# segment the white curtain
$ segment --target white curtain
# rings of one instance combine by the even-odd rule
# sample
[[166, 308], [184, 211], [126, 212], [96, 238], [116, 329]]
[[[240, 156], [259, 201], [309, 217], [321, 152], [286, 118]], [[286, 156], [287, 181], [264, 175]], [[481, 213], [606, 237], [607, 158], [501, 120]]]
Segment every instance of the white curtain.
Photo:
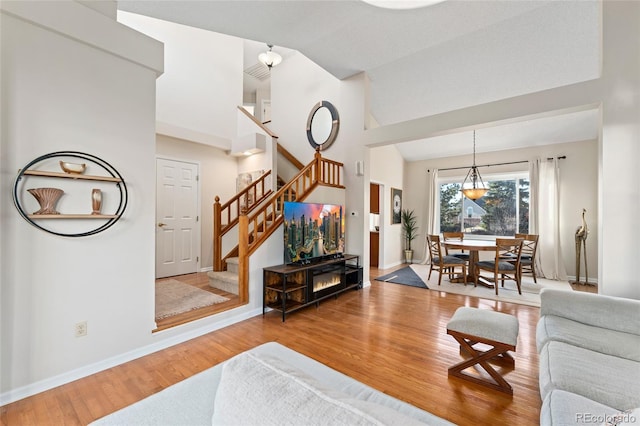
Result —
[[549, 279], [566, 280], [567, 276], [560, 248], [559, 213], [559, 167], [558, 159], [537, 159], [529, 163], [530, 181], [530, 233], [539, 235], [535, 266], [539, 276]]
[[425, 232], [423, 236], [424, 248], [424, 259], [421, 263], [426, 265], [429, 261], [429, 252], [427, 244], [427, 235], [439, 233], [439, 216], [440, 212], [439, 199], [438, 174], [438, 169], [427, 169], [426, 196], [425, 195], [426, 205], [424, 210], [426, 213], [426, 219], [424, 228]]

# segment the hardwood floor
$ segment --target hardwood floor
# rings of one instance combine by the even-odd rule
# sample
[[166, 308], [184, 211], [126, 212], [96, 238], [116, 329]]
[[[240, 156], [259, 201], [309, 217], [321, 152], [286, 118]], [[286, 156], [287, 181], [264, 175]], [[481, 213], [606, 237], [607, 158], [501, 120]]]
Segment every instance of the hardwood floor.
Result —
[[[535, 329], [539, 314], [538, 308], [431, 291], [413, 287], [374, 281], [375, 277], [392, 271], [371, 269], [371, 287], [345, 293], [290, 315], [284, 323], [277, 312], [267, 313], [130, 362], [5, 406], [0, 408], [0, 425], [83, 425], [146, 397], [248, 349], [267, 341], [277, 341], [379, 390], [461, 425], [539, 425], [540, 396], [538, 390], [538, 357], [535, 347]], [[447, 368], [460, 360], [458, 344], [445, 331], [446, 323], [460, 305], [496, 310], [517, 316], [521, 325], [515, 360], [515, 368], [505, 376], [514, 389], [514, 397], [455, 378], [447, 378]], [[198, 277], [186, 277], [198, 281]]]

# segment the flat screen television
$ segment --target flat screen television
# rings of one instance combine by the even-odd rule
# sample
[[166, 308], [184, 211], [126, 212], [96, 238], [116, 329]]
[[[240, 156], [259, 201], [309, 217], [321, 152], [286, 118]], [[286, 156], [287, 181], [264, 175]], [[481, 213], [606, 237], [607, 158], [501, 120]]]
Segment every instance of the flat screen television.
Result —
[[285, 202], [283, 211], [284, 217], [284, 256], [286, 264], [299, 263], [307, 263], [343, 253], [345, 239], [343, 209], [341, 205], [295, 202]]

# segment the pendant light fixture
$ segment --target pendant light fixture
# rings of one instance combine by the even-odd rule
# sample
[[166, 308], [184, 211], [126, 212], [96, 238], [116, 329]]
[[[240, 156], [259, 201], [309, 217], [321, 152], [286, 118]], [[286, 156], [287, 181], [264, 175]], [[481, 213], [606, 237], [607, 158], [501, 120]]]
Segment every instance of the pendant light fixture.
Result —
[[475, 148], [476, 144], [475, 131], [474, 129], [473, 136], [473, 165], [469, 171], [462, 185], [462, 193], [468, 198], [472, 200], [478, 199], [485, 195], [488, 190], [485, 185], [481, 177], [476, 165], [475, 156]]
[[388, 9], [415, 9], [433, 5], [441, 2], [445, 0], [361, 0], [364, 2], [377, 7]]
[[277, 53], [272, 51], [273, 45], [267, 43], [268, 51], [258, 54], [258, 60], [269, 68], [269, 71], [273, 67], [279, 64], [282, 60], [282, 56]]

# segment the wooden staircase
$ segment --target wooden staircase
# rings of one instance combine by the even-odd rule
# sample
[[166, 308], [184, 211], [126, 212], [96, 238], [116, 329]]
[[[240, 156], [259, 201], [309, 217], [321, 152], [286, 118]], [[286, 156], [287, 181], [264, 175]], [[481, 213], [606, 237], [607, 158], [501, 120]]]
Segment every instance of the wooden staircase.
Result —
[[[218, 288], [238, 295], [241, 303], [248, 303], [249, 263], [250, 255], [258, 249], [283, 222], [282, 207], [285, 201], [303, 201], [319, 185], [345, 189], [341, 183], [344, 164], [323, 158], [317, 150], [313, 161], [303, 167], [295, 177], [273, 194], [264, 188], [264, 179], [272, 172], [268, 172], [244, 190], [222, 205], [217, 196], [213, 208], [214, 238], [213, 257], [213, 271], [208, 273], [211, 287]], [[232, 230], [237, 230], [238, 244], [226, 254], [222, 254], [222, 237]], [[252, 198], [247, 195], [252, 193], [254, 202], [249, 205], [240, 201]], [[260, 187], [264, 196], [258, 197]], [[226, 224], [222, 224], [222, 218], [226, 219]]]
[[208, 272], [210, 286], [231, 293], [238, 295], [239, 293], [239, 284], [238, 280], [239, 274], [239, 257], [231, 257], [226, 259], [225, 263], [226, 263], [227, 270], [221, 271], [214, 271]]

